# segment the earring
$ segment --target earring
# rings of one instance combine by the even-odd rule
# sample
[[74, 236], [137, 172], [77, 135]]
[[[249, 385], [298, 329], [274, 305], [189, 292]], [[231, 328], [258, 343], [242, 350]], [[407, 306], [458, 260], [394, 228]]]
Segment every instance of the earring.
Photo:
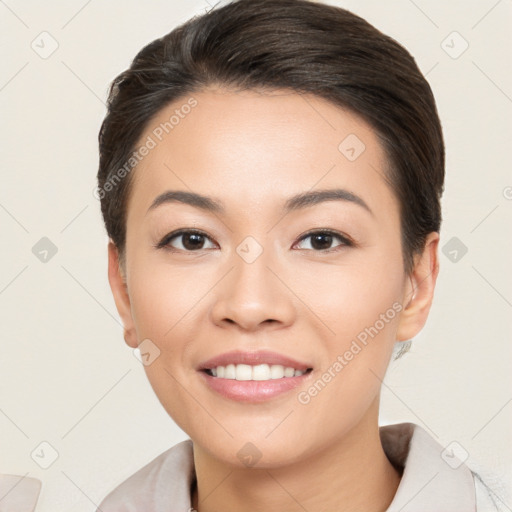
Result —
[[393, 361], [397, 360], [398, 359], [404, 355], [405, 353], [409, 351], [412, 345], [412, 340], [408, 340], [400, 342], [396, 342], [394, 347], [393, 350]]

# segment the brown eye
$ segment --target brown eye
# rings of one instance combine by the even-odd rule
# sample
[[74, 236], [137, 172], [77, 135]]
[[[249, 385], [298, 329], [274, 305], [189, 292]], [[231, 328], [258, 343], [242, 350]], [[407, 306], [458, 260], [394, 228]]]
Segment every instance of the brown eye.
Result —
[[180, 230], [182, 231], [175, 232], [168, 235], [159, 243], [157, 247], [160, 248], [164, 247], [173, 250], [179, 250], [187, 252], [191, 252], [207, 248], [205, 246], [205, 242], [211, 239], [205, 234], [201, 232], [192, 230]]
[[[310, 247], [304, 247], [307, 249], [312, 249], [319, 252], [333, 250], [341, 246], [353, 246], [352, 242], [346, 237], [339, 233], [328, 230], [320, 230], [308, 233], [298, 241], [301, 242], [311, 238]], [[335, 240], [342, 242], [332, 247], [331, 247]]]

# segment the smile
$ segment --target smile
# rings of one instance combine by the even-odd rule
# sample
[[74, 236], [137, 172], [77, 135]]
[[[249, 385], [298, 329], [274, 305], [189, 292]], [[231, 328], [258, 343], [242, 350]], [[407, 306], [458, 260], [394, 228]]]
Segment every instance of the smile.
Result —
[[266, 381], [276, 379], [288, 378], [300, 376], [310, 370], [302, 371], [289, 366], [262, 364], [257, 365], [239, 364], [229, 364], [226, 366], [219, 366], [206, 370], [211, 376], [222, 379], [227, 379], [241, 381]]
[[268, 351], [248, 352], [234, 351], [217, 356], [204, 362], [197, 368], [202, 379], [209, 390], [230, 400], [249, 403], [261, 403], [288, 392], [310, 380], [310, 375], [313, 370], [312, 365], [298, 361], [287, 356]]

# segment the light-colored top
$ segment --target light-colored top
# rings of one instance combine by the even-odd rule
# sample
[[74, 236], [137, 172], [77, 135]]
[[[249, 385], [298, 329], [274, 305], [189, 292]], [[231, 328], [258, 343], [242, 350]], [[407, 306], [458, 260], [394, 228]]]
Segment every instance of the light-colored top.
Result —
[[[392, 502], [386, 512], [493, 512], [498, 510], [485, 487], [467, 466], [457, 459], [456, 450], [444, 448], [421, 427], [410, 422], [380, 427], [380, 433], [382, 445], [388, 459], [397, 467], [403, 468], [402, 479]], [[186, 440], [165, 451], [119, 485], [105, 497], [96, 512], [189, 512], [193, 510], [191, 503], [191, 491], [195, 478], [192, 440]]]
[[0, 474], [0, 512], [34, 512], [40, 492], [42, 484], [41, 480], [31, 477], [18, 475]]

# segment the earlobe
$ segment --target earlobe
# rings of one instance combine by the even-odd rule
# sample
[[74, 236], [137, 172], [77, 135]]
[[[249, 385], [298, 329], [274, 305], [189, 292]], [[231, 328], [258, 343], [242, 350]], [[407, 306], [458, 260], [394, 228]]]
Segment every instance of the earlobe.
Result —
[[409, 277], [406, 288], [404, 291], [404, 308], [401, 314], [399, 325], [397, 331], [396, 341], [405, 341], [411, 339], [419, 333], [426, 322], [433, 300], [435, 286], [439, 270], [438, 253], [439, 233], [433, 232], [428, 235], [426, 240], [424, 249], [421, 255], [417, 255], [413, 271]]
[[124, 339], [128, 346], [135, 348], [138, 346], [137, 336], [131, 312], [131, 305], [127, 287], [119, 261], [119, 251], [113, 242], [109, 240], [108, 249], [108, 276], [109, 282], [117, 310], [120, 316], [124, 326]]

